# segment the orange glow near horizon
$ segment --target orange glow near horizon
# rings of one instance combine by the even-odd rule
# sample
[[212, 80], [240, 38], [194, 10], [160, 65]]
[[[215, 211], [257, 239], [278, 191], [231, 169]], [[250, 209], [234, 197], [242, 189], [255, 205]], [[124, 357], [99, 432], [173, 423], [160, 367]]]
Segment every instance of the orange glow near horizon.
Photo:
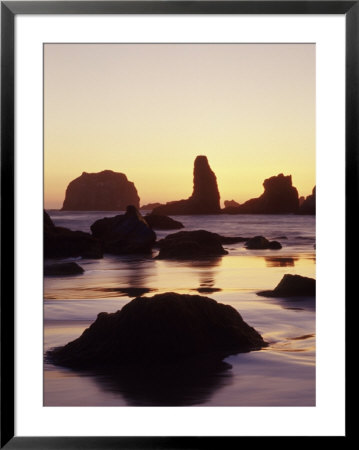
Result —
[[107, 169], [126, 174], [127, 178], [135, 183], [141, 203], [164, 202], [190, 197], [192, 191], [194, 158], [198, 155], [206, 155], [212, 170], [216, 173], [222, 207], [224, 200], [235, 200], [241, 203], [262, 193], [264, 179], [280, 173], [292, 175], [293, 184], [301, 195], [309, 196], [315, 183], [315, 44], [46, 44], [44, 54], [44, 162], [45, 208], [61, 208], [68, 183], [84, 172], [97, 172]]

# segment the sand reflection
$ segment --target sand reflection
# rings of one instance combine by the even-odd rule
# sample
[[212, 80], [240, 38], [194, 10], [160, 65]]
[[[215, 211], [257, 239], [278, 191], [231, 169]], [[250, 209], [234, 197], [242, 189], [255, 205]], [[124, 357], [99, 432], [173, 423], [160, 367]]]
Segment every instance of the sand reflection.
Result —
[[299, 258], [289, 257], [265, 257], [266, 266], [269, 267], [293, 267], [295, 266], [295, 262], [299, 260]]
[[194, 362], [190, 365], [178, 365], [149, 368], [125, 369], [114, 370], [110, 372], [100, 372], [94, 373], [94, 380], [101, 388], [114, 394], [121, 394], [129, 406], [188, 406], [199, 405], [208, 402], [214, 393], [219, 389], [231, 383], [232, 377], [231, 365], [224, 362]]

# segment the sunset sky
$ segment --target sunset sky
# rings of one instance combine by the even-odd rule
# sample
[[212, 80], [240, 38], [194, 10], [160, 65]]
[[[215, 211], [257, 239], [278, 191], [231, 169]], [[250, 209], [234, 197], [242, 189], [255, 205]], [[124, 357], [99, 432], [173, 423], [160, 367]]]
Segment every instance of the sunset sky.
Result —
[[127, 178], [135, 183], [142, 204], [150, 202], [165, 202], [189, 197], [192, 192], [194, 158], [198, 155], [206, 155], [217, 178], [221, 201], [233, 199], [241, 203], [262, 193], [264, 179], [280, 173], [291, 174], [300, 195], [309, 196], [315, 183], [315, 44], [46, 44], [44, 50], [44, 154], [45, 208], [61, 208], [68, 183], [83, 172], [97, 172], [107, 169], [126, 174]]

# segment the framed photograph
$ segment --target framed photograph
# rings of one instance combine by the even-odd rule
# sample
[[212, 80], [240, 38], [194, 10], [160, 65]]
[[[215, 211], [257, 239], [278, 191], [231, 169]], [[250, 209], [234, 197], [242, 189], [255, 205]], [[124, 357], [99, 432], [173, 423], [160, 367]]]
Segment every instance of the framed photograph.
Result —
[[346, 437], [346, 296], [352, 271], [354, 227], [346, 212], [358, 206], [359, 2], [331, 1], [241, 1], [1, 2], [1, 397], [1, 448], [201, 448], [247, 437]]

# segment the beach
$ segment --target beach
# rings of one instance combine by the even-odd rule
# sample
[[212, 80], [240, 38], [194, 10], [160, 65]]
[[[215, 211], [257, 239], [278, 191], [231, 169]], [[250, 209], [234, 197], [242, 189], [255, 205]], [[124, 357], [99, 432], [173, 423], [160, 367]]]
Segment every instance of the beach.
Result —
[[[228, 356], [219, 370], [190, 373], [163, 373], [159, 378], [141, 373], [130, 379], [123, 374], [92, 373], [64, 368], [44, 361], [44, 405], [51, 406], [315, 406], [315, 298], [269, 298], [258, 296], [256, 292], [275, 288], [285, 274], [295, 274], [315, 279], [315, 216], [238, 214], [175, 216], [185, 226], [184, 230], [206, 230], [226, 236], [252, 237], [259, 235], [281, 242], [281, 250], [247, 250], [242, 243], [224, 245], [227, 255], [199, 260], [156, 260], [158, 251], [155, 247], [150, 255], [104, 255], [103, 259], [66, 258], [66, 261], [75, 261], [85, 270], [82, 275], [44, 277], [44, 353], [51, 348], [61, 346], [78, 337], [96, 318], [100, 312], [116, 312], [138, 295], [150, 296], [166, 292], [207, 296], [237, 309], [245, 321], [260, 333], [269, 346], [260, 350]], [[101, 218], [114, 216], [122, 212], [77, 212], [47, 210], [55, 225], [88, 232], [92, 223]], [[158, 240], [175, 231], [155, 231]]]

